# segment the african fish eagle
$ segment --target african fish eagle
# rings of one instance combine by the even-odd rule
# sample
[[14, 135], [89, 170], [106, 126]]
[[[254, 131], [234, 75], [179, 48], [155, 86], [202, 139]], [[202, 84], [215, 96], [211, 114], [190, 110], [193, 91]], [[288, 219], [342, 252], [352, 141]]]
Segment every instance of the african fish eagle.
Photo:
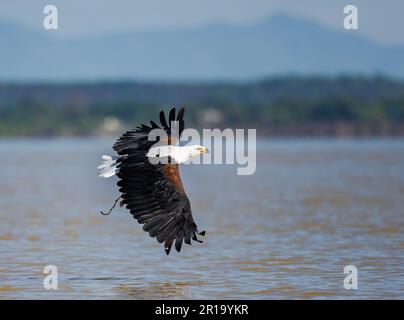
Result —
[[[113, 145], [113, 149], [117, 152], [118, 156], [103, 156], [103, 162], [99, 167], [99, 176], [107, 178], [116, 175], [119, 179], [117, 183], [121, 194], [110, 211], [121, 198], [120, 207], [125, 205], [133, 217], [143, 226], [143, 230], [149, 233], [150, 237], [155, 237], [159, 243], [164, 243], [165, 252], [168, 256], [174, 241], [176, 250], [180, 252], [183, 242], [191, 245], [191, 239], [198, 242], [203, 242], [197, 238], [197, 234], [204, 236], [205, 232], [199, 232], [193, 218], [190, 203], [181, 181], [178, 165], [189, 160], [193, 157], [208, 152], [207, 148], [199, 145], [185, 146], [177, 146], [179, 138], [184, 129], [184, 107], [179, 111], [177, 117], [175, 107], [169, 112], [168, 123], [163, 111], [160, 112], [160, 118], [161, 126], [152, 121], [149, 126], [143, 124], [130, 131], [125, 132]], [[150, 141], [149, 135], [153, 129], [165, 130], [167, 141], [157, 138], [160, 146], [152, 147], [157, 141]], [[173, 134], [174, 130], [173, 123], [177, 124], [177, 132]], [[170, 161], [150, 161], [164, 158]]]

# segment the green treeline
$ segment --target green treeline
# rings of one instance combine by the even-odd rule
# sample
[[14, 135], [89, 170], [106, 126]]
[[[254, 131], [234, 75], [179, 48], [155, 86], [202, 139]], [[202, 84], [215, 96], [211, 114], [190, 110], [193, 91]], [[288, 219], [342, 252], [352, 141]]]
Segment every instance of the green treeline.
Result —
[[89, 135], [119, 131], [136, 125], [140, 122], [158, 118], [157, 114], [162, 109], [167, 109], [172, 106], [187, 107], [187, 125], [197, 127], [232, 127], [257, 128], [260, 134], [311, 134], [315, 135], [344, 133], [351, 134], [404, 134], [404, 82], [381, 77], [351, 77], [345, 76], [336, 78], [306, 77], [285, 77], [247, 83], [163, 83], [117, 82], [38, 84], [16, 84], [0, 83], [0, 135], [17, 136]]

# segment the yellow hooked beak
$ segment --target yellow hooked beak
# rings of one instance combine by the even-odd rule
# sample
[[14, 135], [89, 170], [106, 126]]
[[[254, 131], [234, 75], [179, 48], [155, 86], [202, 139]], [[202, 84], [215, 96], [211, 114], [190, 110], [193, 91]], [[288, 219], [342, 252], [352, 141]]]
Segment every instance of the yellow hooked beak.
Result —
[[200, 154], [209, 153], [209, 149], [207, 147], [203, 147], [198, 149], [200, 153]]

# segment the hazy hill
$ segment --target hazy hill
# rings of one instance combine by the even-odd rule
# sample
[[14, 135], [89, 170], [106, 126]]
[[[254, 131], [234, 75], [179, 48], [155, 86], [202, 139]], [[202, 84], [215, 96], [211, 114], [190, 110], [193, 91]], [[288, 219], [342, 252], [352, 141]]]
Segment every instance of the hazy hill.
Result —
[[54, 37], [44, 30], [35, 31], [11, 24], [0, 23], [0, 80], [39, 80], [50, 79], [67, 80], [107, 78], [116, 79], [204, 80], [219, 79], [244, 80], [286, 73], [318, 74], [329, 75], [340, 73], [381, 73], [397, 77], [404, 78], [404, 46], [385, 46], [374, 43], [362, 37], [356, 36], [355, 32], [342, 30], [337, 32], [307, 20], [281, 15], [277, 15], [255, 25], [240, 26], [212, 25], [208, 27], [137, 32], [133, 32], [64, 40]]

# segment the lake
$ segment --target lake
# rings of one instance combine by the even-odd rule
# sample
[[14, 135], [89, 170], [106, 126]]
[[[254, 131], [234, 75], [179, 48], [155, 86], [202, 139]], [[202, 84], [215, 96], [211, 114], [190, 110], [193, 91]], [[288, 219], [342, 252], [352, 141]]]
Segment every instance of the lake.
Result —
[[[102, 154], [111, 154], [112, 139], [6, 139], [0, 140], [1, 179], [0, 184], [0, 299], [329, 299], [404, 299], [404, 140], [369, 139], [365, 140], [308, 139], [262, 140], [257, 143], [257, 172], [251, 176], [238, 176], [234, 165], [190, 165], [181, 167], [183, 182], [192, 204], [194, 218], [200, 230], [207, 230], [202, 244], [184, 245], [180, 254], [173, 250], [167, 257], [162, 246], [147, 235], [125, 208], [118, 208], [110, 216], [101, 216], [99, 210], [108, 210], [118, 195], [115, 178], [103, 179], [97, 176], [97, 168]], [[58, 290], [46, 290], [43, 285], [45, 265], [55, 265], [58, 269]], [[358, 289], [350, 290], [344, 289], [344, 268], [353, 264], [358, 270]]]

